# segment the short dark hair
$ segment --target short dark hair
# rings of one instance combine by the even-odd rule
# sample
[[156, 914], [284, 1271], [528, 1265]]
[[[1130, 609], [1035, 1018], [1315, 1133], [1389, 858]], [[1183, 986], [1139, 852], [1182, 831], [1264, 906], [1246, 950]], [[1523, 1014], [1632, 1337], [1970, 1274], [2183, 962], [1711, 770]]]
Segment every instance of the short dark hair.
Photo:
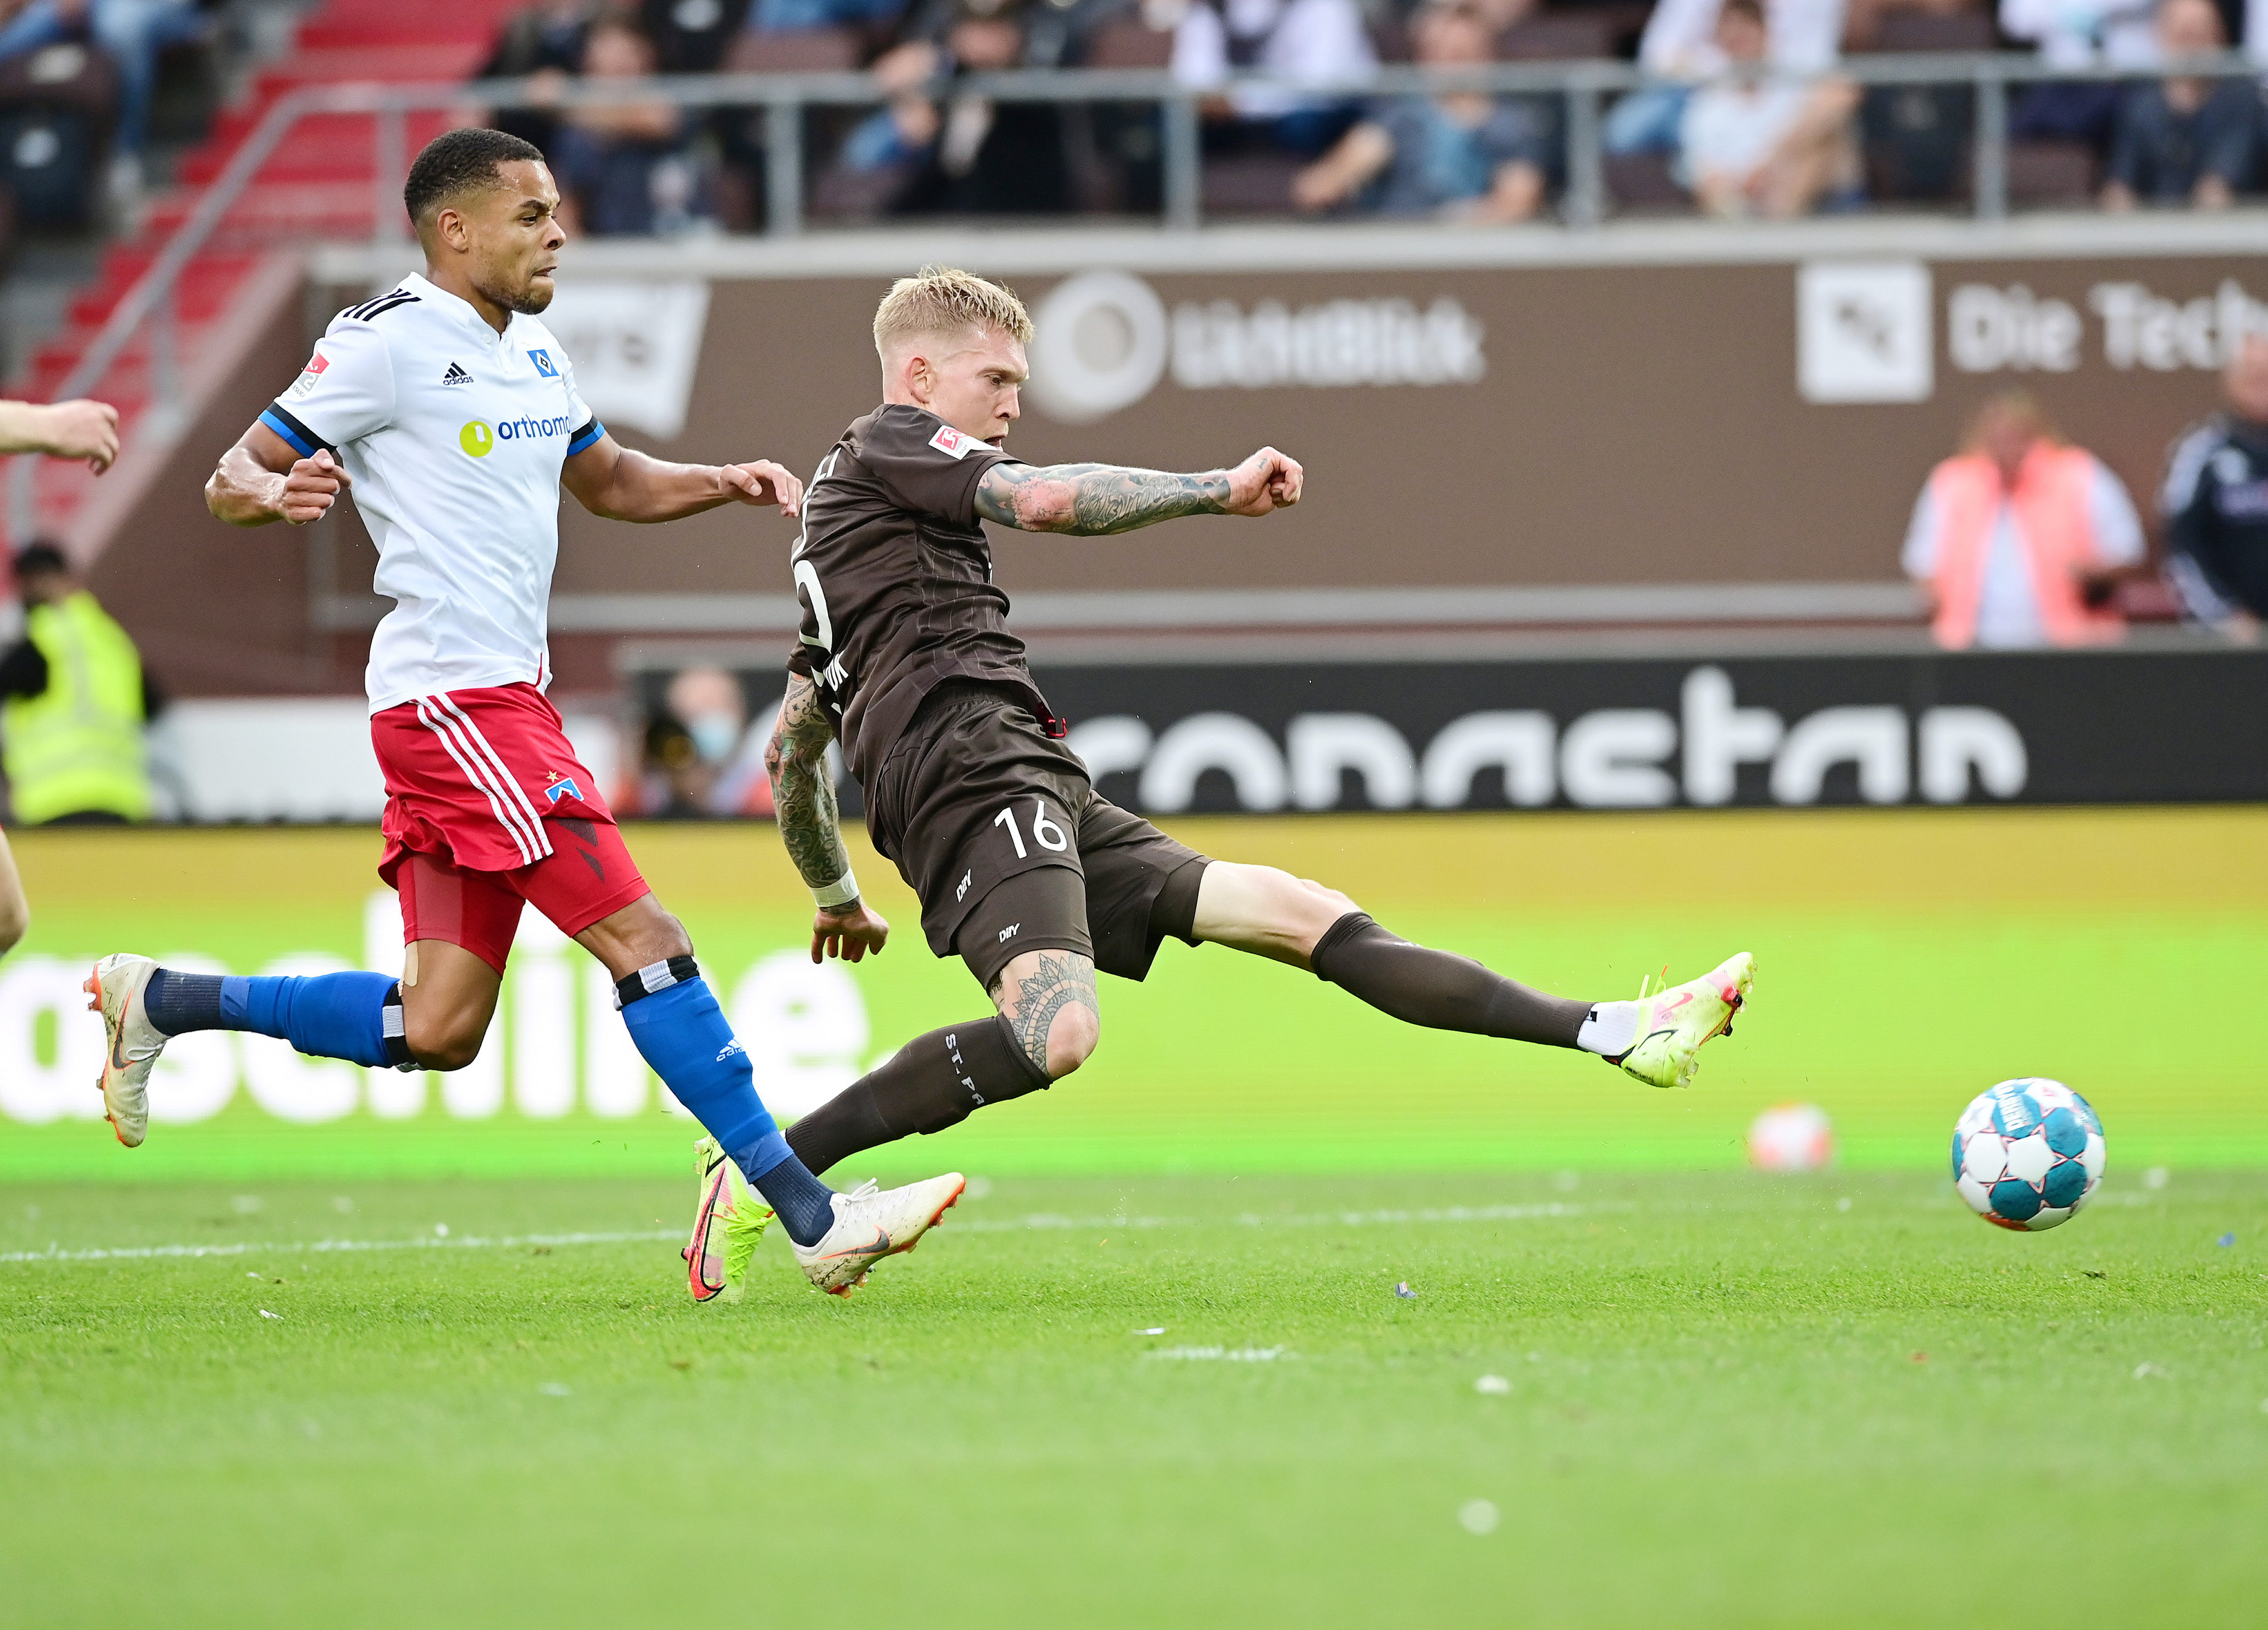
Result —
[[70, 569], [70, 564], [61, 549], [52, 542], [43, 540], [32, 542], [16, 554], [13, 562], [14, 573], [18, 579], [40, 573], [67, 573]]
[[499, 167], [505, 163], [526, 161], [543, 162], [543, 152], [530, 142], [499, 130], [482, 127], [448, 130], [427, 144], [411, 166], [404, 189], [405, 205], [412, 222], [422, 225], [428, 213], [468, 191], [494, 184]]

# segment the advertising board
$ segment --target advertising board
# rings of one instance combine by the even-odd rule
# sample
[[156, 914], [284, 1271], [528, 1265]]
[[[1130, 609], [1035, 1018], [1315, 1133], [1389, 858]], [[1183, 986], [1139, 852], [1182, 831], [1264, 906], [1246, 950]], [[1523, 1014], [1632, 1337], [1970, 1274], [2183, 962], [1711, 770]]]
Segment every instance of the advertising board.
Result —
[[[1935, 1171], [1958, 1109], [1995, 1080], [2040, 1073], [2079, 1084], [2110, 1125], [2113, 1162], [2268, 1162], [2268, 1102], [2242, 1061], [2205, 1055], [2132, 1016], [2249, 1013], [2268, 946], [2268, 815], [2235, 808], [2154, 811], [1984, 809], [1445, 814], [1171, 819], [1174, 832], [1220, 858], [1278, 865], [1344, 889], [1387, 926], [1550, 990], [1601, 999], [1625, 995], [1666, 964], [1682, 977], [1744, 948], [1759, 958], [1758, 999], [1687, 1093], [1649, 1090], [1583, 1055], [1410, 1029], [1298, 970], [1213, 948], [1166, 947], [1146, 985], [1102, 980], [1102, 1048], [1088, 1067], [1053, 1088], [874, 1156], [872, 1176], [952, 1168], [984, 1172], [1610, 1169], [1737, 1165], [1748, 1122], [1770, 1104], [1797, 1099], [1827, 1110], [1850, 1163]], [[371, 874], [378, 844], [365, 830], [15, 834], [35, 914], [32, 939], [0, 965], [0, 1179], [184, 1177], [335, 1182], [370, 1175], [688, 1173], [695, 1132], [630, 1050], [595, 964], [532, 918], [523, 926], [497, 1021], [475, 1066], [448, 1076], [379, 1072], [301, 1058], [266, 1037], [195, 1033], [169, 1047], [154, 1087], [149, 1142], [127, 1151], [108, 1135], [94, 1081], [102, 1035], [78, 988], [94, 955], [136, 947], [185, 969], [273, 975], [399, 965], [398, 919]], [[767, 825], [636, 828], [630, 841], [659, 895], [684, 918], [768, 1100], [784, 1118], [821, 1100], [916, 1033], [988, 1011], [964, 970], [928, 955], [908, 892], [853, 833], [858, 873], [897, 932], [884, 955], [853, 968], [808, 961], [809, 904]]]

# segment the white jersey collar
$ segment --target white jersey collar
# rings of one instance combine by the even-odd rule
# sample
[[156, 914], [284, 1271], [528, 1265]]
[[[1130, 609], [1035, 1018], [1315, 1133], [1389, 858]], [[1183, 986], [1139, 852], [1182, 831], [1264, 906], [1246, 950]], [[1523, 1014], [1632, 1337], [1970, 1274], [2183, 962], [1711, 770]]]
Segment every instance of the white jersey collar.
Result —
[[521, 313], [509, 313], [507, 327], [500, 335], [468, 301], [414, 271], [404, 277], [400, 286], [411, 291], [439, 313], [484, 336], [490, 345], [501, 346], [510, 340], [512, 329], [520, 320]]

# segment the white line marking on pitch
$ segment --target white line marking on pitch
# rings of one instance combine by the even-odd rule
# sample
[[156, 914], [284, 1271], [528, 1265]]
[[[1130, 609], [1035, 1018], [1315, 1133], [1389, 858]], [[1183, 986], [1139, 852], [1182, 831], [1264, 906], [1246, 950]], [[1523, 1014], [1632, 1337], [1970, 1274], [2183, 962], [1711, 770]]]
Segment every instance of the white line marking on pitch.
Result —
[[[1151, 1228], [1227, 1225], [1253, 1228], [1370, 1227], [1567, 1219], [1597, 1212], [1636, 1209], [1634, 1203], [1584, 1206], [1553, 1203], [1270, 1215], [1248, 1213], [1225, 1219], [1116, 1215], [1079, 1218], [1051, 1213], [1035, 1213], [1011, 1219], [955, 1219], [946, 1225], [953, 1232], [1072, 1231], [1098, 1228]], [[71, 1250], [53, 1246], [42, 1250], [0, 1252], [0, 1264], [241, 1257], [259, 1253], [305, 1254], [417, 1250], [452, 1250], [661, 1242], [682, 1238], [682, 1229], [620, 1232], [586, 1232], [498, 1236], [418, 1237], [384, 1241], [249, 1242]]]

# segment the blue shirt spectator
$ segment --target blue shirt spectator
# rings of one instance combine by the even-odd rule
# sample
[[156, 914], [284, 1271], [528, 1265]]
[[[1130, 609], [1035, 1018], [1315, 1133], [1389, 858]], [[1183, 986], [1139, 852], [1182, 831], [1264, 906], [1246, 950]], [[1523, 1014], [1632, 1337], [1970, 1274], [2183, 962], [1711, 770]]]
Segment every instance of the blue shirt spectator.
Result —
[[[1527, 99], [1457, 92], [1442, 96], [1405, 96], [1379, 100], [1321, 159], [1300, 173], [1293, 186], [1294, 202], [1303, 210], [1320, 210], [1357, 200], [1381, 213], [1408, 217], [1450, 213], [1479, 221], [1505, 222], [1528, 218], [1542, 205], [1551, 161], [1552, 130], [1550, 118]], [[1484, 63], [1493, 60], [1493, 33], [1486, 18], [1462, 0], [1436, 0], [1418, 14], [1412, 27], [1415, 60], [1422, 65], [1453, 66]]]
[[[2221, 209], [2253, 185], [2260, 122], [2258, 88], [2248, 80], [2170, 77], [2127, 86], [2120, 100], [2103, 205], [2110, 210], [2131, 209], [2139, 200]], [[2161, 48], [2168, 60], [2218, 51], [2227, 43], [2221, 18], [2212, 0], [2163, 0], [2157, 22]]]

